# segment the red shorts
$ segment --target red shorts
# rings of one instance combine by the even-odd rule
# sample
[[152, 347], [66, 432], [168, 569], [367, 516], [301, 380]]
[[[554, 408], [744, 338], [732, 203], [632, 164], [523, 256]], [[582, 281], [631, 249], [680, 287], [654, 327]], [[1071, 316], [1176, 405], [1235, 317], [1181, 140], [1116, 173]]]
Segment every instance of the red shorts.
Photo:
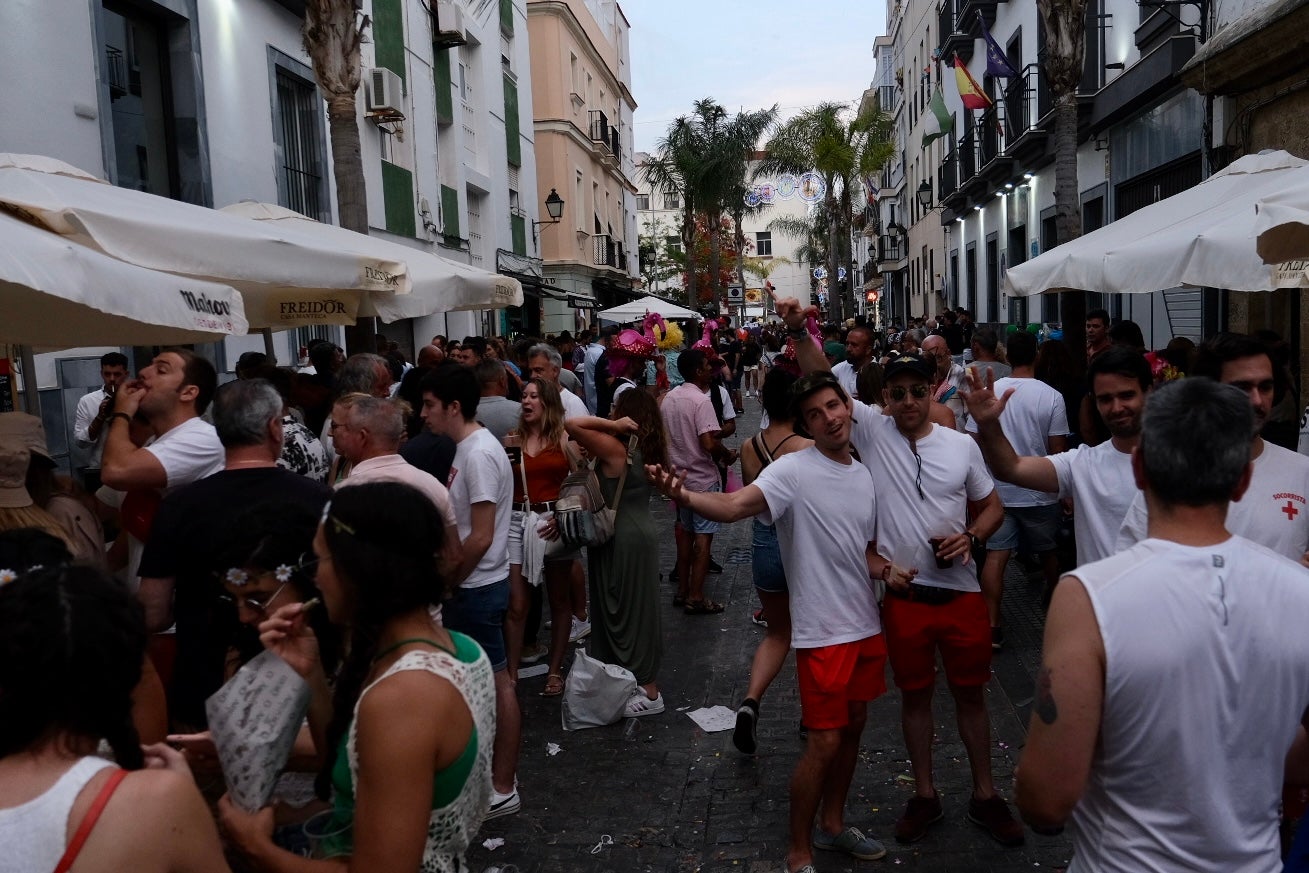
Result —
[[887, 690], [885, 678], [886, 644], [882, 633], [861, 640], [822, 647], [796, 650], [797, 673], [802, 711], [802, 722], [806, 728], [814, 730], [840, 729], [849, 723], [849, 703], [867, 702], [877, 698]]
[[900, 689], [914, 691], [930, 687], [935, 682], [936, 664], [935, 653], [939, 648], [947, 679], [953, 685], [968, 687], [985, 685], [989, 681], [992, 654], [989, 618], [981, 592], [961, 593], [949, 603], [936, 605], [913, 602], [890, 596], [885, 598], [882, 608], [883, 629], [895, 683]]

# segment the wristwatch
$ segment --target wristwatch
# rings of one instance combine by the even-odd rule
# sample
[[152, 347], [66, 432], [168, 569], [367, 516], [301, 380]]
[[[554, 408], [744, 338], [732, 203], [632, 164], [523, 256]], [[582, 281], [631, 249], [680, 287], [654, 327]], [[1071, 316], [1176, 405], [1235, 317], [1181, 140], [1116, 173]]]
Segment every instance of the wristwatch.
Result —
[[985, 547], [985, 541], [977, 536], [970, 530], [964, 530], [968, 535], [973, 549], [981, 549]]

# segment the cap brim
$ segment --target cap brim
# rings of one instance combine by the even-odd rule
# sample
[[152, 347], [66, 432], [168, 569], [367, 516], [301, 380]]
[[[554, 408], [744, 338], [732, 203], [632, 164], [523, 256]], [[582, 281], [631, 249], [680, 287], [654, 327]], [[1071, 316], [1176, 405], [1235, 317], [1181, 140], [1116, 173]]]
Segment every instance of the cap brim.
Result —
[[35, 503], [25, 488], [21, 486], [17, 488], [6, 488], [0, 489], [0, 508], [13, 509], [30, 507]]

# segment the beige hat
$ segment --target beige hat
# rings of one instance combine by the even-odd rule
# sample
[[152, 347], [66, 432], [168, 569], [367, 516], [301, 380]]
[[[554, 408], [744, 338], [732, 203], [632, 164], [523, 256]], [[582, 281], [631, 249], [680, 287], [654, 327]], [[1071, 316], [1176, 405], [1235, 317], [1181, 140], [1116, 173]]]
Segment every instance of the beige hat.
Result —
[[48, 449], [46, 437], [42, 421], [36, 416], [23, 412], [0, 412], [0, 447], [24, 446], [34, 455], [39, 456], [52, 465], [56, 464]]
[[29, 462], [30, 453], [26, 446], [12, 444], [11, 440], [0, 440], [0, 508], [21, 508], [33, 505], [33, 501], [25, 485]]

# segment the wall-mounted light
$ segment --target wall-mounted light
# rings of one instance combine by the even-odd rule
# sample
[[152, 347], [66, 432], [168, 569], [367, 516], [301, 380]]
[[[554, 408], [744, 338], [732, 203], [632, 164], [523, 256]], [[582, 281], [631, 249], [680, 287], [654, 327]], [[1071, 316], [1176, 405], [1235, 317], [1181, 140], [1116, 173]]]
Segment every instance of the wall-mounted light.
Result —
[[930, 181], [924, 180], [917, 189], [916, 194], [917, 201], [921, 208], [928, 210], [932, 209], [933, 195], [933, 189]]
[[556, 189], [552, 188], [550, 193], [545, 200], [545, 204], [550, 220], [532, 220], [533, 239], [534, 245], [538, 242], [537, 227], [556, 224], [560, 222], [565, 202], [557, 193]]

